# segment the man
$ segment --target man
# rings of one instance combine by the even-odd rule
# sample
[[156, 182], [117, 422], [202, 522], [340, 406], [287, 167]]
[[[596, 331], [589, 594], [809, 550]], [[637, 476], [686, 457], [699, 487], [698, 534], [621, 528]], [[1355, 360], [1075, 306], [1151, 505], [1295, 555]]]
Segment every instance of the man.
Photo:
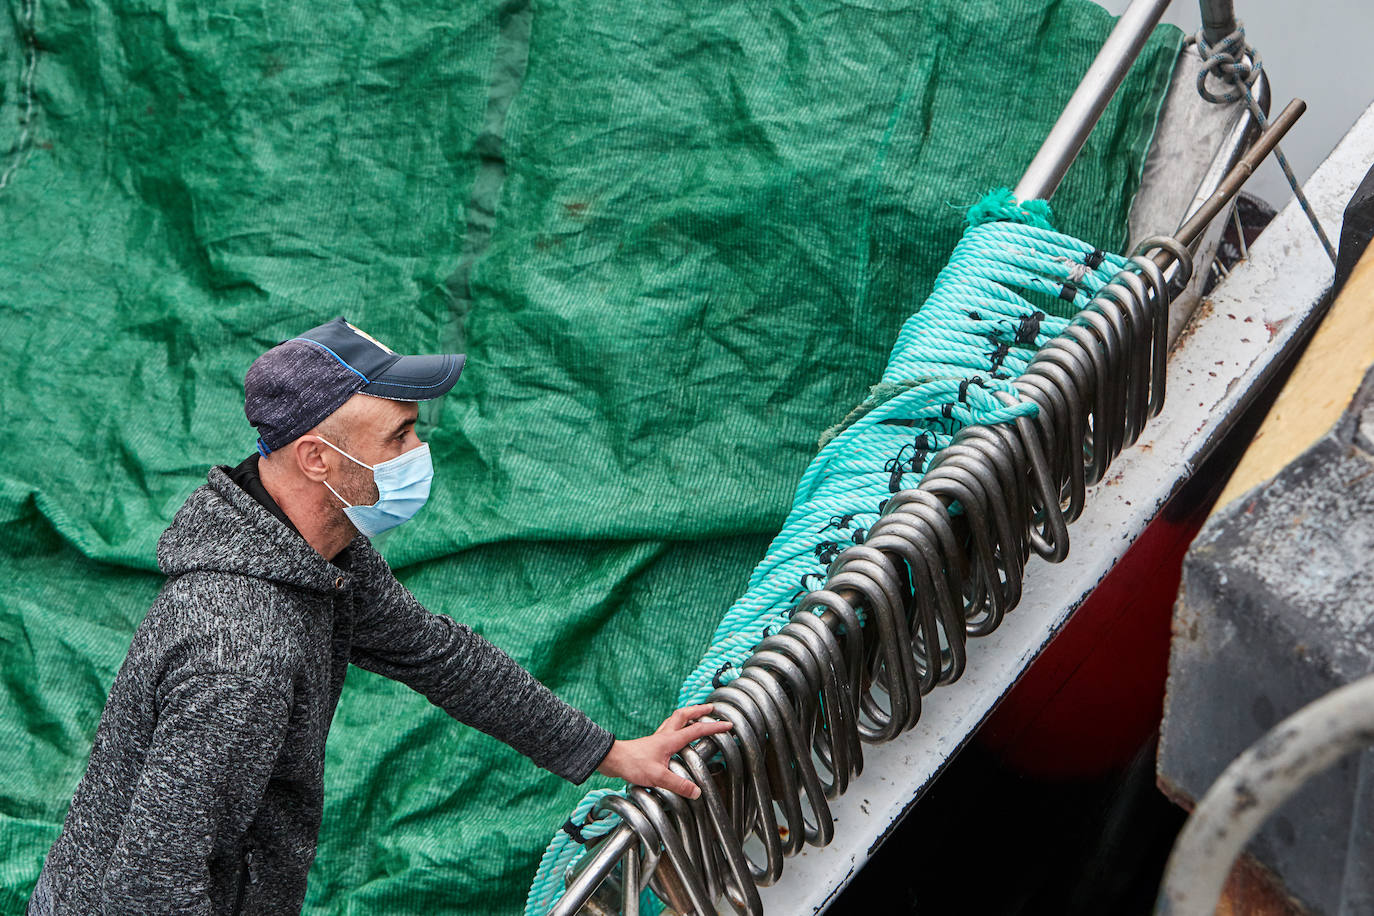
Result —
[[215, 467], [179, 511], [158, 544], [158, 565], [169, 578], [136, 632], [103, 712], [87, 767], [28, 906], [31, 914], [299, 913], [320, 824], [325, 740], [349, 662], [407, 684], [454, 717], [510, 744], [537, 764], [579, 784], [594, 770], [695, 798], [700, 790], [668, 769], [667, 758], [693, 740], [728, 729], [727, 723], [692, 723], [709, 705], [678, 710], [650, 737], [620, 741], [554, 695], [501, 651], [449, 617], [428, 612], [395, 577], [368, 539], [411, 518], [428, 498], [432, 473], [428, 447], [415, 435], [416, 403], [449, 391], [462, 369], [463, 356], [399, 356], [339, 317], [271, 349], [253, 364], [245, 378], [245, 413], [259, 434], [258, 452], [234, 468]]

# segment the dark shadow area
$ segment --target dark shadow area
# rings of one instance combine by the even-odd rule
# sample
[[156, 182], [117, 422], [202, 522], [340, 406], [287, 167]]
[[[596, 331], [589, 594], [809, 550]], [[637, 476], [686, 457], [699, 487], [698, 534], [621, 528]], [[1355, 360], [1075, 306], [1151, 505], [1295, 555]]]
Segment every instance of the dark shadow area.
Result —
[[969, 747], [950, 766], [828, 912], [837, 916], [871, 912], [879, 906], [884, 912], [934, 914], [948, 913], [1017, 916], [1036, 914], [1149, 914], [1173, 840], [1185, 816], [1162, 796], [1154, 785], [1154, 746], [1152, 740], [1122, 772], [1087, 781], [1048, 781], [1025, 776], [976, 746]]

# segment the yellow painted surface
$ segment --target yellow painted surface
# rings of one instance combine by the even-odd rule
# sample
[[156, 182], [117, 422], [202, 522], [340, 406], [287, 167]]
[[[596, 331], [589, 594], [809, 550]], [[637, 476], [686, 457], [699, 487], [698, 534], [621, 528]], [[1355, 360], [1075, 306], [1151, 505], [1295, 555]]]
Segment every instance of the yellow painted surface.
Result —
[[1335, 425], [1374, 360], [1374, 247], [1370, 248], [1359, 262], [1319, 328], [1214, 507], [1214, 513], [1260, 483], [1269, 480]]

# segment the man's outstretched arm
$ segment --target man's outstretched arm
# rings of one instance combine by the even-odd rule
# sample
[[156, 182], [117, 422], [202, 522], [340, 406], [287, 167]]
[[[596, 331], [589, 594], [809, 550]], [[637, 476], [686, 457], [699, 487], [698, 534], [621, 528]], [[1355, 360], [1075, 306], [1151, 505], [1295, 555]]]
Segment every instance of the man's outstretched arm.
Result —
[[726, 730], [728, 723], [689, 724], [689, 720], [706, 712], [678, 711], [652, 735], [632, 740], [617, 740], [580, 711], [560, 699], [503, 651], [449, 616], [429, 612], [387, 570], [369, 606], [358, 608], [352, 661], [359, 666], [407, 684], [454, 717], [510, 745], [537, 764], [579, 785], [595, 770], [644, 785], [655, 785], [691, 797], [696, 788], [667, 769], [667, 757], [698, 737]]

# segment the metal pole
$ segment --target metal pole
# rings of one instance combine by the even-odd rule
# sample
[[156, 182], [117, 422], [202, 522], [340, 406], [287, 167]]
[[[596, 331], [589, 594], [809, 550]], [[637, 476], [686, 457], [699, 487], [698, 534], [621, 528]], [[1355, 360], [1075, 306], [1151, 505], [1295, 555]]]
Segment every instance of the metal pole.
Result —
[[1200, 0], [1199, 4], [1204, 38], [1210, 44], [1214, 44], [1228, 35], [1236, 29], [1238, 24], [1234, 12], [1233, 0]]
[[627, 824], [622, 823], [606, 839], [602, 840], [583, 868], [568, 884], [563, 894], [550, 911], [550, 916], [572, 916], [586, 902], [631, 846], [639, 842], [639, 838]]
[[[1304, 113], [1307, 106], [1303, 99], [1294, 99], [1274, 118], [1236, 165], [1230, 170], [1212, 195], [1188, 217], [1173, 236], [1185, 246], [1189, 246], [1235, 195], [1288, 131]], [[1172, 260], [1170, 256], [1161, 251], [1156, 258], [1161, 267], [1166, 266], [1159, 259]]]
[[1170, 0], [1134, 0], [1120, 18], [1013, 192], [1018, 201], [1049, 198], [1059, 184], [1167, 7]]

